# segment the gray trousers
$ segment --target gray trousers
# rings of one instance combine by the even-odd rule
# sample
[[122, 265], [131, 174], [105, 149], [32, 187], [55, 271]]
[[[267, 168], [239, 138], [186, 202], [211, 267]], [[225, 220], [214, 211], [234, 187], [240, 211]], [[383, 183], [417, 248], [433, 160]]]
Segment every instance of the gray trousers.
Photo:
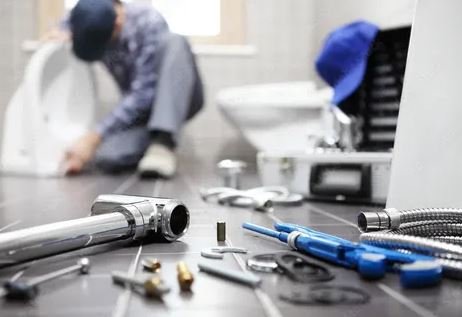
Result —
[[150, 143], [150, 131], [159, 130], [171, 133], [177, 141], [182, 127], [186, 121], [192, 118], [202, 108], [204, 100], [203, 87], [194, 56], [187, 39], [180, 35], [170, 33], [166, 38], [163, 46], [160, 52], [155, 71], [159, 72], [156, 90], [156, 97], [149, 115], [138, 125], [125, 130], [116, 132], [105, 137], [96, 154], [95, 159], [96, 165], [107, 172], [115, 172], [136, 167]]

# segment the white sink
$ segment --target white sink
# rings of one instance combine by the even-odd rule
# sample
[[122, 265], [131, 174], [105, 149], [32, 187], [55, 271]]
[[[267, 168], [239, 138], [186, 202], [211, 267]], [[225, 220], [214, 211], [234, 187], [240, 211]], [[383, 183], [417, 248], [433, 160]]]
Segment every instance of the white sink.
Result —
[[313, 82], [291, 82], [244, 86], [222, 90], [217, 97], [217, 103], [226, 118], [236, 126], [247, 140], [260, 151], [296, 151], [313, 149], [316, 139], [326, 134], [326, 115], [332, 95], [332, 90], [328, 88], [319, 91]]

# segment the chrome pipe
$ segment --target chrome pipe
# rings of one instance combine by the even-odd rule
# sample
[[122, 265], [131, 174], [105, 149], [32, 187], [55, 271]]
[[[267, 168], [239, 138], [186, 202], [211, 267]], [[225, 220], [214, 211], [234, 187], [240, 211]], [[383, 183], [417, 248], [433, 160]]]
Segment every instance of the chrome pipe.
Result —
[[93, 204], [91, 216], [84, 218], [48, 224], [0, 234], [0, 267], [11, 265], [30, 260], [113, 241], [128, 239], [141, 240], [157, 236], [162, 237], [168, 241], [176, 240], [185, 234], [189, 226], [190, 216], [189, 212], [185, 205], [178, 200], [137, 196], [115, 195], [100, 195]]

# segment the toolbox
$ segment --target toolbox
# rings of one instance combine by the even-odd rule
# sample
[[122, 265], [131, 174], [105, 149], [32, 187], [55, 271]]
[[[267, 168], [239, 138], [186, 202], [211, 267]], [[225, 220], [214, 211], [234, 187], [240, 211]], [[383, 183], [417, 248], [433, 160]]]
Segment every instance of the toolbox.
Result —
[[259, 175], [264, 186], [285, 186], [292, 192], [301, 194], [310, 199], [333, 200], [385, 204], [386, 201], [390, 176], [392, 152], [355, 152], [347, 153], [339, 151], [322, 153], [268, 153], [262, 152], [257, 155], [257, 162]]

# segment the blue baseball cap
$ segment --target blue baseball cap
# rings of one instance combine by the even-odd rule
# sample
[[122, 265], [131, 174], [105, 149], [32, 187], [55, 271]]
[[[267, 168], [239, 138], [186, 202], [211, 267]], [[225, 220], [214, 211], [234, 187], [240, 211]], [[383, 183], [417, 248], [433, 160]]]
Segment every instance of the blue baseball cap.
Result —
[[377, 26], [365, 21], [358, 21], [339, 28], [330, 33], [326, 40], [322, 49], [316, 60], [316, 68], [319, 75], [334, 89], [333, 104], [337, 105], [348, 97], [358, 88], [362, 81], [364, 76], [367, 64], [369, 50], [373, 43], [379, 30]]
[[77, 57], [85, 61], [94, 61], [100, 59], [103, 55], [107, 46], [111, 39], [114, 28], [116, 18], [116, 14], [113, 0], [80, 0], [72, 10], [70, 14], [70, 28], [72, 35], [73, 51]]

